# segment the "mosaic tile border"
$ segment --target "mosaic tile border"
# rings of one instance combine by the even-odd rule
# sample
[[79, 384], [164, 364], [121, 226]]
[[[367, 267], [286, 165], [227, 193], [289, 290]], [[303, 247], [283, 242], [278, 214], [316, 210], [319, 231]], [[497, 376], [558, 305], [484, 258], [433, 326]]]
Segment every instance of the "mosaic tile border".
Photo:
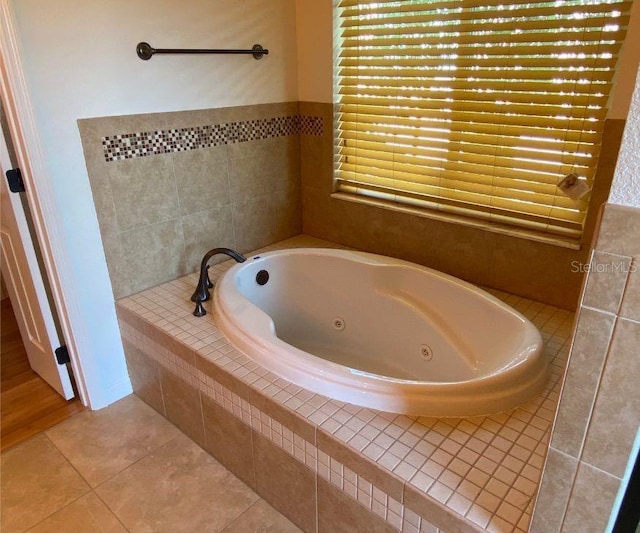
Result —
[[198, 390], [246, 425], [251, 427], [261, 435], [364, 507], [378, 516], [402, 533], [434, 533], [438, 531], [437, 527], [409, 509], [382, 489], [356, 473], [334, 458], [330, 456], [302, 437], [271, 417], [200, 370], [189, 364], [166, 348], [140, 332], [134, 327], [123, 321], [120, 325], [122, 337], [147, 356], [154, 360], [164, 368]]
[[300, 134], [322, 136], [324, 131], [323, 117], [293, 115], [192, 127], [146, 132], [118, 134], [101, 138], [105, 161], [110, 162], [161, 154], [185, 151], [263, 139]]
[[[546, 389], [540, 396], [513, 411], [482, 417], [455, 419], [418, 418], [381, 412], [342, 403], [310, 392], [279, 378], [251, 361], [226, 341], [211, 319], [198, 319], [191, 316], [191, 308], [184, 303], [196, 282], [194, 274], [118, 301], [119, 308], [145, 320], [149, 326], [180, 341], [185, 349], [190, 348], [238, 381], [286, 408], [306, 422], [331, 437], [334, 442], [379, 467], [385, 474], [379, 481], [387, 491], [399, 497], [399, 486], [413, 492], [420, 502], [425, 498], [435, 506], [431, 512], [464, 519], [466, 524], [492, 531], [527, 531], [541, 473], [571, 338], [573, 315], [567, 311], [498, 291], [489, 291], [527, 316], [541, 331], [545, 344], [545, 352], [551, 362], [551, 376]], [[336, 245], [306, 236], [301, 236], [264, 248], [256, 253], [287, 247]], [[211, 267], [210, 277], [216, 280], [231, 264], [221, 263]]]

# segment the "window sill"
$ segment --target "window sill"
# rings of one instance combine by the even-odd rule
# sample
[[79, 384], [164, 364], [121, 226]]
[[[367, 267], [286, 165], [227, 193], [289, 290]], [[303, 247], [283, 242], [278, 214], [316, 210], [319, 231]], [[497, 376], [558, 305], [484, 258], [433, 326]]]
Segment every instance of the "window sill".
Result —
[[404, 213], [415, 216], [423, 217], [491, 232], [509, 236], [575, 250], [581, 250], [582, 243], [573, 239], [563, 237], [520, 228], [516, 228], [488, 221], [470, 218], [458, 215], [417, 208], [382, 200], [378, 200], [367, 197], [341, 192], [333, 192], [330, 198], [357, 203]]

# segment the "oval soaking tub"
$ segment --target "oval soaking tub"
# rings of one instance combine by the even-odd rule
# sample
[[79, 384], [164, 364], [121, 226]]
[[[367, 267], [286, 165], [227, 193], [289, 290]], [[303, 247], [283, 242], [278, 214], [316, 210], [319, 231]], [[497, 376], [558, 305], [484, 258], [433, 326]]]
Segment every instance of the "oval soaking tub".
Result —
[[441, 417], [481, 415], [513, 408], [542, 391], [547, 377], [547, 362], [542, 353], [542, 338], [535, 326], [518, 312], [486, 292], [457, 278], [412, 263], [373, 254], [333, 249], [302, 248], [265, 253], [230, 268], [215, 285], [214, 312], [217, 325], [235, 347], [266, 369], [302, 387], [329, 397], [358, 405], [396, 413]]

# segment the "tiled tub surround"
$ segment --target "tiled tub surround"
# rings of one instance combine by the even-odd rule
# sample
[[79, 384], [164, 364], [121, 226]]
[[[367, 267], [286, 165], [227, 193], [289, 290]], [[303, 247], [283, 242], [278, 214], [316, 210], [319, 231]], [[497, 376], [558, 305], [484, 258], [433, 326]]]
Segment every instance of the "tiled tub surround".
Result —
[[[548, 386], [540, 396], [517, 409], [485, 417], [439, 419], [404, 416], [360, 408], [308, 392], [264, 370], [232, 347], [216, 328], [211, 312], [203, 318], [193, 317], [189, 297], [196, 282], [194, 274], [119, 300], [117, 307], [132, 384], [136, 393], [211, 453], [305, 531], [362, 530], [443, 531], [447, 533], [474, 531], [527, 531], [546, 452], [571, 334], [572, 313], [501, 292], [491, 291], [527, 316], [542, 332], [552, 371]], [[297, 237], [276, 247], [331, 245], [308, 237]], [[231, 263], [222, 263], [211, 268], [212, 280], [218, 277]]]
[[332, 128], [325, 126], [333, 122], [333, 104], [300, 101], [300, 115], [323, 117], [325, 125], [323, 136], [301, 137], [301, 171], [304, 233], [363, 250], [399, 258], [431, 267], [479, 285], [491, 287], [571, 310], [576, 310], [582, 284], [583, 273], [572, 270], [572, 262], [587, 262], [599, 206], [607, 200], [624, 128], [625, 120], [606, 120], [603, 145], [598, 165], [590, 212], [586, 225], [582, 249], [578, 251], [444, 221], [332, 198], [334, 157]]
[[119, 298], [193, 272], [197, 267], [204, 251], [221, 244], [244, 252], [299, 234], [301, 229], [300, 153], [300, 137], [320, 137], [323, 132], [323, 121], [318, 117], [300, 115], [297, 102], [192, 111], [84, 119], [78, 121], [88, 173], [114, 295]]
[[640, 343], [640, 209], [606, 204], [577, 319], [575, 340], [572, 346], [548, 456], [531, 530], [535, 533], [546, 533], [551, 531], [597, 533], [604, 531], [618, 492], [640, 423], [640, 388], [638, 384], [640, 361], [638, 350]]

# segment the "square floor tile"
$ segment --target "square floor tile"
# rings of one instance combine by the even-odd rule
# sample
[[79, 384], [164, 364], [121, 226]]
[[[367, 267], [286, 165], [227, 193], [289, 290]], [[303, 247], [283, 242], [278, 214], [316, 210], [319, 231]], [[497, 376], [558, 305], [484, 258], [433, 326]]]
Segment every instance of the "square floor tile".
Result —
[[69, 460], [91, 486], [95, 487], [117, 474], [138, 460], [180, 434], [179, 430], [133, 394], [102, 410], [94, 411], [87, 411], [75, 416], [47, 431], [47, 435], [55, 445]]
[[52, 514], [90, 491], [89, 487], [78, 473], [45, 435], [41, 434], [2, 454], [0, 469], [2, 473], [1, 486], [1, 513], [0, 530], [4, 533], [22, 532], [35, 525]]
[[132, 532], [192, 532], [219, 531], [231, 523], [259, 498], [255, 493], [187, 437], [182, 434], [139, 461], [96, 489], [97, 493], [125, 526]]

